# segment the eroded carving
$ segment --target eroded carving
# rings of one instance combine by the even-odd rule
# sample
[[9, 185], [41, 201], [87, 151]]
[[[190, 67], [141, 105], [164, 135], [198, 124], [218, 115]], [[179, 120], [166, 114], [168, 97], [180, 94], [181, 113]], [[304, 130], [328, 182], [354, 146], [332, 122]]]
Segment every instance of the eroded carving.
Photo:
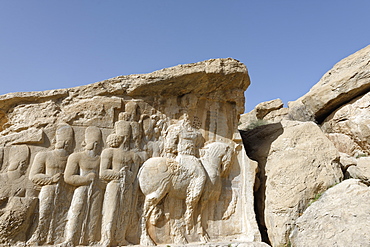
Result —
[[100, 240], [100, 231], [102, 202], [103, 196], [102, 185], [99, 179], [100, 154], [102, 146], [102, 135], [100, 129], [90, 125], [85, 132], [84, 151], [71, 154], [67, 162], [64, 177], [66, 183], [76, 187], [73, 196], [67, 217], [67, 221], [65, 231], [65, 242], [62, 244], [68, 246], [81, 245], [90, 245], [96, 243]]
[[26, 233], [29, 228], [32, 213], [38, 200], [34, 197], [34, 192], [32, 184], [25, 175], [29, 164], [30, 151], [27, 145], [17, 145], [15, 146], [11, 146], [8, 155], [8, 166], [5, 173], [1, 174], [0, 214], [0, 244], [14, 244], [18, 241], [26, 241]]
[[[141, 226], [142, 230], [140, 244], [145, 245], [155, 245], [155, 243], [148, 233], [148, 223], [151, 214], [155, 213], [157, 204], [166, 196], [185, 200], [186, 207], [184, 218], [187, 235], [194, 226], [193, 218], [195, 210], [201, 197], [202, 197], [200, 209], [197, 221], [199, 226], [198, 231], [202, 241], [208, 241], [209, 237], [203, 227], [201, 213], [209, 199], [218, 199], [221, 192], [221, 182], [220, 177], [225, 175], [229, 169], [233, 150], [228, 144], [218, 142], [207, 145], [205, 149], [205, 154], [202, 159], [203, 165], [199, 158], [199, 150], [203, 143], [203, 138], [200, 132], [191, 125], [187, 114], [184, 114], [183, 119], [177, 123], [169, 126], [165, 136], [165, 153], [166, 157], [154, 157], [147, 160], [143, 165], [139, 172], [138, 176], [140, 188], [145, 196]], [[187, 242], [182, 230], [178, 228], [179, 223], [175, 222], [174, 226], [174, 242], [184, 244]]]
[[[54, 90], [43, 94], [33, 102], [31, 94], [22, 100], [11, 97], [6, 104], [6, 115], [7, 123], [1, 133], [0, 146], [4, 148], [4, 157], [1, 181], [7, 184], [1, 191], [0, 210], [0, 243], [14, 244], [74, 246], [78, 245], [121, 246], [141, 243], [146, 245], [195, 242], [218, 241], [227, 235], [231, 241], [248, 231], [248, 239], [258, 239], [258, 235], [250, 225], [244, 223], [245, 215], [250, 213], [243, 208], [253, 208], [253, 200], [247, 200], [245, 187], [253, 184], [253, 172], [246, 166], [241, 166], [241, 160], [246, 159], [242, 152], [234, 153], [233, 135], [236, 130], [238, 110], [243, 103], [235, 102], [234, 84], [216, 79], [212, 61], [195, 74], [192, 65], [181, 67], [181, 71], [191, 69], [191, 76], [177, 74], [172, 82], [171, 69], [148, 76], [120, 77], [90, 86], [66, 90], [63, 94], [56, 97]], [[140, 83], [148, 84], [152, 89], [144, 90]], [[55, 136], [55, 146], [50, 146], [50, 140]], [[243, 174], [252, 173], [247, 181]], [[28, 161], [32, 164], [30, 170], [26, 170]], [[212, 76], [207, 75], [204, 68], [208, 68]], [[184, 86], [180, 91], [174, 84]], [[8, 186], [8, 180], [13, 182], [14, 186]], [[225, 77], [225, 71], [217, 72]], [[248, 220], [255, 216], [252, 212]], [[237, 201], [239, 195], [244, 198]], [[101, 142], [106, 137], [106, 143]]]
[[130, 217], [133, 212], [132, 204], [133, 198], [133, 183], [141, 160], [133, 151], [127, 151], [121, 147], [124, 137], [116, 134], [112, 134], [108, 136], [107, 141], [109, 148], [103, 150], [101, 157], [100, 178], [107, 182], [108, 182], [105, 193], [104, 198], [102, 214], [102, 221], [101, 244], [103, 246], [127, 245], [128, 243], [125, 238], [126, 232], [130, 222]]
[[27, 145], [18, 145], [16, 146], [11, 146], [9, 153], [8, 165], [6, 174], [2, 177], [5, 181], [4, 182], [8, 185], [4, 187], [3, 193], [8, 197], [18, 196], [21, 197], [25, 197], [27, 192], [27, 196], [32, 196], [32, 186], [29, 182], [25, 175], [29, 164], [29, 159], [30, 153], [29, 149]]
[[61, 238], [60, 233], [55, 234], [56, 229], [63, 229], [64, 225], [65, 211], [63, 211], [63, 205], [68, 202], [68, 189], [67, 189], [63, 179], [63, 175], [66, 165], [68, 156], [73, 149], [73, 143], [74, 139], [73, 134], [73, 129], [68, 125], [62, 125], [57, 130], [55, 136], [55, 145], [54, 150], [41, 152], [37, 153], [32, 165], [29, 176], [30, 180], [36, 185], [41, 187], [39, 195], [39, 214], [37, 228], [27, 243], [29, 245], [54, 244], [56, 240]]

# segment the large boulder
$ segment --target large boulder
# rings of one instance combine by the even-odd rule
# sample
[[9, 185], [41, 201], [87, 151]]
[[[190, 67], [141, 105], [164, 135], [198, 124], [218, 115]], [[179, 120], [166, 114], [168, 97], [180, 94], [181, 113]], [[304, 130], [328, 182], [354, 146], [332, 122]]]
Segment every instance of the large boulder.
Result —
[[311, 247], [342, 246], [369, 246], [370, 240], [370, 235], [368, 231], [370, 227], [370, 188], [356, 179], [348, 179], [329, 189], [315, 202], [296, 220], [290, 239], [292, 246], [300, 247], [313, 246]]
[[345, 58], [339, 62], [330, 70], [325, 74], [317, 84], [313, 86], [309, 92], [297, 100], [289, 103], [289, 115], [292, 119], [304, 121], [311, 120], [315, 120], [319, 122], [323, 121], [330, 113], [345, 103], [369, 91], [370, 89], [370, 45], [361, 50]]
[[358, 156], [364, 154], [370, 154], [370, 92], [355, 99], [340, 107], [327, 117], [322, 124], [322, 129], [329, 137], [340, 151], [353, 156]]
[[277, 99], [268, 101], [258, 104], [251, 112], [245, 113], [240, 116], [240, 120], [238, 128], [241, 130], [245, 130], [252, 129], [260, 125], [271, 123], [276, 123], [282, 120], [287, 118], [288, 114], [288, 108], [283, 108], [283, 103], [281, 99]]
[[266, 228], [267, 234], [264, 241], [270, 241], [272, 246], [281, 246], [287, 244], [289, 240], [288, 236], [296, 219], [302, 214], [316, 194], [324, 191], [331, 186], [341, 181], [343, 176], [339, 163], [339, 153], [332, 143], [315, 123], [311, 122], [301, 122], [284, 120], [280, 123], [273, 124], [257, 127], [256, 129], [241, 133], [242, 134], [247, 152], [250, 157], [258, 161], [259, 165], [259, 173], [260, 187], [256, 193], [256, 202], [260, 226], [260, 230]]

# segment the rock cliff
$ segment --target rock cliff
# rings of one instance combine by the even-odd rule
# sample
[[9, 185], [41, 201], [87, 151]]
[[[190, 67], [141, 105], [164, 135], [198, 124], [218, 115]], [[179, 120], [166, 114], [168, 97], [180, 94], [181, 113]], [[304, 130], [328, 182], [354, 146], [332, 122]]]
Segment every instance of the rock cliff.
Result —
[[370, 59], [370, 45], [335, 64], [308, 93], [284, 107], [279, 99], [261, 103], [250, 112], [242, 115], [239, 126], [248, 156], [259, 163], [257, 177], [258, 185], [255, 189], [255, 203], [257, 219], [263, 239], [272, 246], [368, 246], [370, 242], [365, 226], [368, 222], [366, 199], [370, 175], [369, 142], [370, 134], [369, 125]]
[[39, 92], [13, 93], [0, 96], [0, 156], [1, 160], [0, 213], [0, 244], [33, 246], [48, 245], [68, 246], [89, 245], [109, 246], [175, 244], [179, 245], [190, 244], [263, 246], [254, 211], [253, 192], [257, 163], [247, 157], [237, 128], [239, 116], [244, 110], [244, 92], [250, 83], [246, 66], [233, 59], [214, 59], [207, 61], [168, 68], [148, 74], [122, 76], [80, 87]]

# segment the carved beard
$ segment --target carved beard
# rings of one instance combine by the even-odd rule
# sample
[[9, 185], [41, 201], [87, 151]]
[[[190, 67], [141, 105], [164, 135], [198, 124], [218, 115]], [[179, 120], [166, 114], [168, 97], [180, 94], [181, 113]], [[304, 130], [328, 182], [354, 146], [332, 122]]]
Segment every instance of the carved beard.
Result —
[[64, 145], [65, 147], [64, 142], [60, 141], [55, 143], [55, 148], [58, 149], [64, 149]]
[[87, 143], [85, 147], [86, 150], [93, 150], [94, 149], [96, 145], [95, 146], [95, 142], [91, 142], [93, 143]]

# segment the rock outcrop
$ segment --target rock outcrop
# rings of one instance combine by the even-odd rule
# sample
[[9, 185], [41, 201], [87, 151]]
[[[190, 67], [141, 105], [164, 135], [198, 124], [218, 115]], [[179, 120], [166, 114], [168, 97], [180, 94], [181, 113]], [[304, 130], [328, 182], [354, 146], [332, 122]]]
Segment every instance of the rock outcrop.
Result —
[[295, 221], [303, 212], [317, 193], [321, 193], [342, 180], [343, 176], [339, 163], [339, 153], [333, 144], [325, 135], [316, 124], [309, 122], [302, 122], [285, 120], [280, 123], [270, 124], [242, 133], [248, 156], [257, 161], [259, 166], [259, 172], [258, 177], [261, 184], [255, 195], [258, 215], [261, 226], [267, 230], [267, 237], [272, 246], [281, 246], [288, 244], [289, 240], [288, 236]]
[[370, 146], [370, 93], [366, 93], [366, 94], [354, 99], [336, 110], [326, 118], [322, 124], [322, 129], [329, 137], [340, 151], [348, 154], [354, 156], [365, 154], [369, 154]]
[[369, 203], [370, 197], [370, 188], [358, 180], [353, 179], [349, 179], [329, 189], [321, 195], [319, 199], [310, 206], [296, 221], [290, 238], [292, 246], [302, 247], [309, 246], [368, 246], [370, 242], [370, 235], [367, 230], [370, 226], [370, 207]]
[[269, 101], [260, 103], [250, 112], [241, 115], [240, 119], [239, 130], [246, 130], [255, 128], [255, 127], [269, 123], [275, 123], [280, 122], [284, 119], [287, 119], [288, 112], [288, 108], [283, 108], [283, 102], [279, 99]]
[[15, 93], [0, 96], [0, 156], [1, 160], [0, 199], [0, 244], [33, 246], [40, 245], [76, 246], [81, 245], [122, 246], [132, 244], [150, 245], [161, 244], [192, 244], [209, 242], [209, 246], [222, 241], [221, 245], [263, 246], [255, 217], [253, 194], [257, 164], [247, 157], [237, 128], [239, 116], [244, 110], [243, 95], [250, 83], [246, 66], [233, 59], [215, 59], [207, 61], [164, 69], [149, 74], [122, 76], [80, 87], [39, 92]]
[[244, 94], [250, 83], [247, 68], [235, 59], [216, 59], [168, 68], [143, 75], [120, 76], [81, 87], [26, 93], [12, 93], [0, 97], [0, 244], [7, 245], [111, 246], [168, 244], [175, 246], [369, 246], [370, 240], [367, 232], [370, 212], [368, 208], [370, 177], [370, 45], [338, 63], [305, 95], [285, 107], [280, 99], [260, 103], [251, 112], [244, 114]]
[[339, 107], [355, 98], [364, 94], [370, 90], [370, 86], [369, 82], [370, 78], [370, 46], [367, 46], [337, 63], [334, 67], [325, 74], [317, 84], [313, 86], [309, 92], [297, 100], [289, 103], [289, 114], [292, 119], [303, 121], [317, 120], [320, 123], [330, 114]]
[[[239, 126], [248, 156], [258, 162], [259, 170], [255, 186], [255, 201], [257, 218], [263, 239], [273, 246], [340, 246], [368, 246], [366, 215], [362, 214], [358, 227], [353, 225], [355, 217], [351, 218], [343, 208], [349, 205], [349, 212], [358, 212], [351, 205], [362, 205], [366, 199], [357, 197], [361, 193], [366, 194], [370, 183], [370, 145], [369, 113], [370, 99], [370, 45], [339, 62], [329, 71], [322, 78], [309, 92], [297, 100], [288, 103], [288, 108], [283, 108], [278, 100], [260, 103], [250, 112], [242, 115]], [[336, 193], [334, 198], [324, 197], [316, 203], [309, 204], [336, 182], [340, 184], [323, 195]], [[348, 179], [354, 178], [359, 180], [346, 180], [340, 183], [343, 178]], [[280, 107], [269, 107], [273, 105]], [[337, 192], [333, 192], [336, 187]]]

